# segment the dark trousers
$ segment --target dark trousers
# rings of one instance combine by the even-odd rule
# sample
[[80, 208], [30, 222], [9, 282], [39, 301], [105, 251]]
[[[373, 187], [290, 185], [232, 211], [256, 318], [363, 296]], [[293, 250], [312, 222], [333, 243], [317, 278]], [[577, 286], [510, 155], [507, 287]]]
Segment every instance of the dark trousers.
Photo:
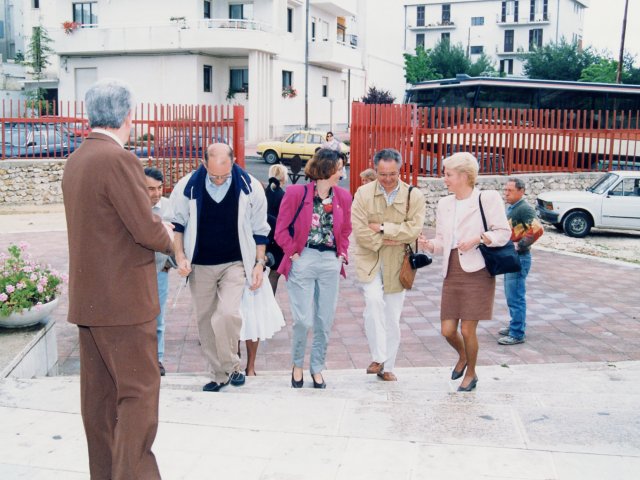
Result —
[[161, 479], [155, 457], [151, 450], [157, 432], [160, 379], [157, 358], [157, 346], [156, 323], [154, 319], [146, 323], [130, 326], [91, 327], [79, 326], [81, 398], [81, 410], [88, 446], [90, 473], [92, 480], [150, 480]]

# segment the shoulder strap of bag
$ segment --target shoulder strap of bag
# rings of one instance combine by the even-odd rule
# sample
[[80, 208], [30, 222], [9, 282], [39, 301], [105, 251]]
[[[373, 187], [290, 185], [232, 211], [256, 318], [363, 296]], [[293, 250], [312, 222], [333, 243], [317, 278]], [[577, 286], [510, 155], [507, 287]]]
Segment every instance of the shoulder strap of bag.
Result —
[[308, 189], [307, 188], [308, 185], [305, 185], [304, 189], [304, 193], [302, 199], [298, 208], [290, 224], [290, 226], [294, 224], [298, 217], [304, 204], [306, 197]]
[[481, 193], [479, 196], [479, 202], [480, 210], [482, 218], [484, 229], [486, 231], [488, 231], [487, 223], [486, 220], [482, 205], [481, 198]]
[[[405, 216], [405, 220], [406, 222], [410, 206], [410, 199], [411, 193], [413, 188], [416, 188], [412, 185], [410, 185], [408, 191], [407, 203], [406, 207]], [[415, 251], [419, 250], [418, 249], [418, 241], [416, 237], [416, 244]], [[409, 244], [405, 244], [409, 249], [410, 250], [411, 248]], [[413, 252], [409, 251], [408, 253], [412, 253]]]

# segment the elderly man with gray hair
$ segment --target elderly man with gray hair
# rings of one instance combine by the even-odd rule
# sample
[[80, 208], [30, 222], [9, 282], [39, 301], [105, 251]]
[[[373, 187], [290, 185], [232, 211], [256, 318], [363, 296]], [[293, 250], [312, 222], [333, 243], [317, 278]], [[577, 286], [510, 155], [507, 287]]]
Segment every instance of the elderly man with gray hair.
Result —
[[90, 475], [92, 479], [160, 479], [160, 472], [151, 449], [157, 431], [160, 378], [157, 357], [156, 316], [160, 313], [154, 251], [172, 255], [172, 229], [151, 212], [143, 170], [138, 157], [122, 147], [129, 137], [132, 120], [133, 99], [128, 86], [114, 80], [105, 80], [95, 84], [88, 90], [85, 101], [92, 131], [66, 163], [62, 183], [69, 244], [69, 300], [68, 321], [79, 326], [81, 410], [88, 446]]
[[393, 372], [400, 343], [400, 328], [399, 323], [405, 295], [405, 291], [399, 279], [406, 244], [414, 243], [423, 229], [425, 214], [425, 201], [421, 191], [400, 180], [401, 154], [395, 149], [384, 149], [375, 154], [373, 161], [378, 179], [362, 186], [357, 190], [352, 207], [352, 222], [356, 243], [356, 273], [365, 297], [364, 323], [373, 362], [367, 368], [367, 374], [376, 374], [385, 381], [397, 381]]

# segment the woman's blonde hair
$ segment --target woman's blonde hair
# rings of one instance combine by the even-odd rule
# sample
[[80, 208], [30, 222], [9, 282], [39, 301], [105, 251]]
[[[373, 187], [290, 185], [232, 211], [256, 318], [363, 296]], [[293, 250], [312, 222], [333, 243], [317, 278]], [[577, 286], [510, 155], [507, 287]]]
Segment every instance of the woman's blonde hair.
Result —
[[474, 187], [475, 185], [479, 170], [478, 161], [471, 153], [465, 152], [458, 152], [444, 159], [443, 164], [444, 170], [449, 169], [457, 171], [459, 173], [466, 174], [469, 186]]
[[284, 165], [280, 164], [275, 164], [270, 167], [268, 173], [269, 178], [274, 177], [279, 181], [281, 185], [286, 184], [287, 174], [287, 169]]

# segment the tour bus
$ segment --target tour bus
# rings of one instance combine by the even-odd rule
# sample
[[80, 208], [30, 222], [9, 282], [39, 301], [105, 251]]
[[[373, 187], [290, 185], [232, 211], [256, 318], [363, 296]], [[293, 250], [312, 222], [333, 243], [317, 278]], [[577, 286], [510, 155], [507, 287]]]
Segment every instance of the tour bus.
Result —
[[640, 107], [640, 85], [613, 84], [492, 77], [470, 77], [466, 75], [458, 75], [453, 79], [445, 79], [420, 82], [406, 90], [405, 103], [414, 103], [422, 107], [496, 108], [517, 109], [555, 109], [609, 111], [632, 111], [636, 117]]
[[525, 170], [532, 164], [546, 163], [551, 171], [558, 167], [566, 167], [571, 158], [576, 169], [640, 169], [640, 85], [626, 85], [491, 77], [474, 77], [459, 74], [456, 78], [420, 82], [406, 90], [405, 103], [416, 104], [420, 109], [420, 125], [426, 129], [421, 137], [420, 148], [429, 157], [441, 150], [444, 156], [460, 150], [472, 151], [480, 160], [489, 159], [491, 164], [484, 167], [488, 170], [500, 171], [504, 162], [507, 148], [511, 151], [510, 157]]

